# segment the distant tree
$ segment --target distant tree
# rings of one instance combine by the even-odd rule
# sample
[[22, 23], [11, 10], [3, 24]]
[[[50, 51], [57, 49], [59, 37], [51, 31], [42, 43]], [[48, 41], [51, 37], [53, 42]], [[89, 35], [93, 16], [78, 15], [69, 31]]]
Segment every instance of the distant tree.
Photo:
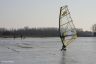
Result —
[[95, 35], [96, 37], [96, 25], [95, 23], [92, 27], [94, 37]]
[[1, 34], [5, 36], [10, 36], [10, 31], [5, 31]]
[[81, 28], [77, 29], [79, 28], [76, 28], [77, 34], [77, 36], [83, 36], [84, 34], [83, 33], [83, 29]]

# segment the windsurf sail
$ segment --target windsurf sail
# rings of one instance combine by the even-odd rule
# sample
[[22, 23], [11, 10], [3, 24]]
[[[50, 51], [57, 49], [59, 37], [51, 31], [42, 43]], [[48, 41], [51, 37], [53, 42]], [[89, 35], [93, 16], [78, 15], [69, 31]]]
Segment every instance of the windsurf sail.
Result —
[[59, 28], [60, 36], [62, 43], [66, 46], [68, 46], [71, 42], [75, 40], [77, 36], [75, 27], [73, 23], [73, 21], [71, 17], [70, 13], [68, 9], [68, 6], [66, 4], [64, 7], [63, 5], [60, 9], [59, 23]]

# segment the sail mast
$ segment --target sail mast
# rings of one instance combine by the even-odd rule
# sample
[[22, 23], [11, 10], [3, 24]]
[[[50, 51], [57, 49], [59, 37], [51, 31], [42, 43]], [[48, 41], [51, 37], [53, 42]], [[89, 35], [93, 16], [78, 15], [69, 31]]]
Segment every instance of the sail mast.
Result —
[[60, 11], [59, 18], [59, 36], [61, 36], [60, 29], [60, 25], [61, 15], [62, 7], [60, 7]]

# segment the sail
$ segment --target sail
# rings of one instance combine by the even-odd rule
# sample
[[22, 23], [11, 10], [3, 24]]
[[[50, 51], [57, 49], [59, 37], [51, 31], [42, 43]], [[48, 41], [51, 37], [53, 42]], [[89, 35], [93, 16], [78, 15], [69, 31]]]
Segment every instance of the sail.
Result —
[[[77, 36], [76, 34], [76, 30], [74, 25], [73, 22], [72, 17], [71, 19], [70, 13], [68, 9], [68, 6], [67, 5], [62, 7], [61, 6], [60, 11], [59, 22], [59, 26], [60, 36], [62, 43], [66, 46], [68, 46], [71, 42], [75, 40]], [[61, 36], [64, 36], [64, 38], [63, 40]]]

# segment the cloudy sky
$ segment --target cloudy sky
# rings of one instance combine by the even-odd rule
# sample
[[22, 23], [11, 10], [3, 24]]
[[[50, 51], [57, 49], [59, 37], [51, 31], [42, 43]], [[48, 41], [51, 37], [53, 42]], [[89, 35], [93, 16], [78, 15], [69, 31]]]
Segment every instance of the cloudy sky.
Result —
[[15, 28], [22, 28], [26, 26], [31, 27], [29, 28], [34, 27], [58, 27], [59, 11], [60, 7], [64, 5], [68, 5], [69, 9], [71, 13], [71, 16], [74, 21], [74, 23], [77, 29], [78, 28], [83, 28], [85, 30], [90, 30], [92, 25], [95, 24], [96, 24], [96, 0], [0, 0], [0, 28], [4, 28], [2, 27], [10, 29]]

